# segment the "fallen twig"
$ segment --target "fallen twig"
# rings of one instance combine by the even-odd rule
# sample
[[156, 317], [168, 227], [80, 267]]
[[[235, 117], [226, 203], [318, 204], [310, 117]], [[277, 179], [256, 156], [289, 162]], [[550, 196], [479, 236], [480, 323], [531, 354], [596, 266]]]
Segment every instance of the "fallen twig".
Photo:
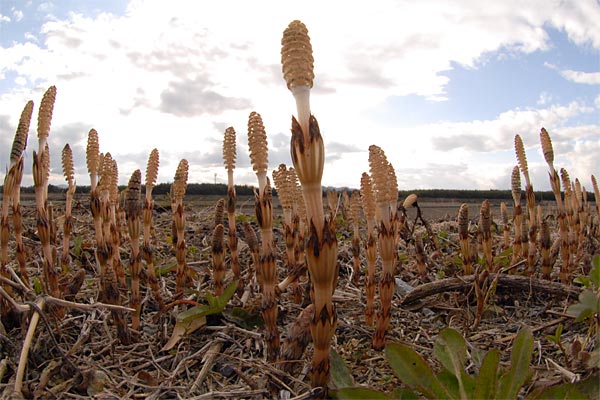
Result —
[[[530, 290], [537, 293], [545, 293], [563, 297], [577, 297], [581, 290], [577, 287], [569, 286], [556, 282], [523, 276], [491, 273], [489, 278], [493, 280], [497, 279], [497, 288], [511, 289]], [[448, 278], [424, 284], [417, 287], [405, 296], [399, 306], [409, 306], [418, 305], [417, 302], [422, 299], [436, 294], [454, 291], [463, 291], [471, 288], [475, 279], [475, 275], [461, 276], [463, 277]]]

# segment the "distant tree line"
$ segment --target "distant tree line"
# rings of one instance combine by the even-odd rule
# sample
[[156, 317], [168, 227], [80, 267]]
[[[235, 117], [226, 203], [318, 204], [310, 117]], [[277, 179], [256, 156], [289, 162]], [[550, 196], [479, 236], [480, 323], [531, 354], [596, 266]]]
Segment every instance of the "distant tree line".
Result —
[[[512, 200], [512, 195], [510, 190], [470, 190], [448, 189], [418, 189], [416, 190], [403, 190], [399, 191], [399, 199], [401, 200], [412, 193], [416, 194], [419, 198], [438, 199], [471, 200], [497, 199], [502, 200]], [[186, 194], [191, 195], [227, 195], [227, 184], [199, 183], [192, 183], [187, 185]], [[254, 194], [254, 187], [246, 185], [236, 185], [235, 187], [237, 196], [250, 196]], [[160, 183], [155, 186], [153, 190], [153, 194], [162, 195], [170, 193], [171, 183]], [[550, 191], [535, 191], [536, 201], [553, 200], [555, 195]], [[48, 193], [61, 193], [65, 192], [66, 188], [61, 186], [48, 185]], [[77, 186], [77, 193], [90, 193], [90, 186]], [[32, 186], [21, 188], [22, 193], [35, 193], [35, 188]], [[594, 201], [594, 196], [593, 192], [588, 192], [588, 201]], [[354, 189], [344, 188], [335, 188], [339, 191], [351, 191]], [[522, 195], [523, 202], [525, 200], [525, 191], [523, 188]], [[127, 186], [120, 186], [118, 190], [123, 190]], [[273, 195], [276, 196], [277, 192], [273, 188]], [[146, 190], [142, 185], [142, 193]]]

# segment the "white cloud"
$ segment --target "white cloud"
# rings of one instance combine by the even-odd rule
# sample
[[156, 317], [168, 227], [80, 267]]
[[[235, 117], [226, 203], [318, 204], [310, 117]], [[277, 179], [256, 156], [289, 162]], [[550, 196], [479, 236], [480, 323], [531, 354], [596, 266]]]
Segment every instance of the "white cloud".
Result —
[[597, 109], [600, 109], [600, 95], [598, 95], [595, 100], [595, 105]]
[[23, 19], [24, 15], [23, 11], [16, 9], [13, 6], [12, 11], [12, 12], [16, 22], [20, 22]]
[[29, 41], [37, 42], [38, 40], [38, 39], [35, 35], [30, 32], [25, 32], [24, 34], [24, 38]]
[[537, 101], [537, 104], [543, 106], [548, 104], [551, 103], [554, 97], [549, 93], [545, 91], [541, 93], [540, 93], [539, 97]]
[[[544, 29], [547, 24], [564, 30], [573, 41], [589, 42], [596, 47], [596, 30], [576, 28], [578, 24], [592, 26], [594, 12], [582, 12], [579, 1], [571, 13], [560, 2], [497, 2], [484, 8], [477, 2], [465, 1], [459, 4], [442, 1], [400, 2], [385, 0], [370, 3], [306, 1], [297, 9], [281, 2], [216, 2], [200, 13], [194, 3], [133, 1], [124, 15], [100, 14], [93, 18], [73, 13], [63, 20], [52, 19], [41, 27], [39, 39], [0, 50], [0, 78], [13, 73], [22, 87], [0, 94], [0, 110], [10, 110], [12, 125], [28, 98], [38, 103], [45, 88], [54, 83], [58, 88], [52, 132], [72, 141], [71, 147], [84, 146], [88, 129], [94, 126], [100, 134], [101, 151], [110, 151], [121, 165], [122, 182], [133, 172], [133, 160], [143, 160], [154, 146], [161, 151], [160, 181], [170, 181], [182, 153], [201, 154], [219, 153], [224, 127], [235, 126], [239, 145], [244, 147], [248, 113], [254, 109], [262, 114], [269, 137], [289, 133], [290, 117], [296, 108], [280, 73], [280, 37], [289, 20], [300, 19], [307, 24], [314, 48], [316, 78], [311, 101], [327, 145], [343, 143], [361, 151], [346, 154], [336, 153], [328, 158], [323, 184], [357, 186], [362, 171], [368, 169], [366, 150], [371, 143], [385, 146], [403, 184], [425, 187], [444, 171], [457, 170], [464, 184], [487, 188], [501, 179], [504, 169], [495, 170], [482, 159], [500, 154], [507, 169], [514, 163], [511, 144], [515, 133], [527, 133], [526, 144], [536, 146], [535, 134], [542, 126], [564, 128], [571, 117], [590, 112], [586, 104], [551, 105], [552, 98], [542, 92], [538, 109], [511, 109], [490, 120], [432, 124], [402, 129], [365, 118], [390, 96], [419, 95], [431, 101], [447, 100], [448, 77], [442, 74], [456, 63], [471, 69], [493, 61], [499, 53], [513, 56], [549, 48], [549, 38]], [[194, 166], [191, 181], [212, 181], [214, 172], [224, 172], [221, 161], [203, 156], [203, 166]], [[247, 166], [236, 169], [236, 177], [254, 176]], [[43, 3], [37, 8], [47, 14], [54, 11], [52, 3]], [[419, 177], [418, 171], [402, 174], [413, 167], [428, 172], [427, 179]], [[277, 148], [272, 153], [282, 159], [288, 150]], [[576, 138], [588, 135], [577, 129], [570, 133]], [[85, 169], [77, 181], [85, 185]], [[459, 181], [443, 179], [449, 185]], [[564, 16], [556, 16], [557, 11], [565, 11]]]
[[1, 14], [0, 15], [0, 23], [6, 23], [11, 22], [11, 18], [5, 15]]
[[598, 85], [596, 84], [600, 84], [600, 72], [588, 72], [576, 71], [567, 69], [560, 71], [561, 76], [568, 80], [576, 83]]

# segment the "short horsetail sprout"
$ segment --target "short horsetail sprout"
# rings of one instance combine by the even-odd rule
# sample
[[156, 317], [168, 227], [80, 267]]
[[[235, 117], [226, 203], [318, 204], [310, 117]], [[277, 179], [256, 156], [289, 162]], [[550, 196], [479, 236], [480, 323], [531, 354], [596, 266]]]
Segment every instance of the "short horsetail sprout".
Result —
[[68, 185], [66, 196], [65, 211], [63, 229], [63, 246], [61, 260], [63, 270], [69, 270], [71, 265], [71, 260], [69, 252], [70, 238], [72, 227], [72, 222], [71, 211], [73, 198], [75, 191], [73, 156], [72, 151], [68, 143], [63, 147], [62, 156], [62, 166], [64, 175]]
[[510, 247], [510, 228], [508, 214], [508, 209], [505, 202], [500, 202], [500, 208], [501, 218], [503, 226], [503, 241], [502, 248], [506, 250]]
[[216, 204], [215, 205], [214, 222], [214, 226], [215, 226], [223, 222], [225, 205], [225, 200], [221, 198], [222, 199], [218, 199]]
[[381, 308], [377, 316], [376, 330], [372, 342], [374, 349], [379, 350], [385, 346], [385, 336], [391, 317], [391, 303], [395, 287], [394, 274], [395, 262], [397, 257], [396, 244], [396, 233], [398, 189], [397, 180], [393, 166], [388, 161], [382, 149], [372, 144], [369, 148], [369, 161], [370, 171], [373, 181], [373, 186], [378, 213], [379, 222], [378, 243], [382, 266], [382, 275], [379, 285]]
[[574, 258], [576, 251], [577, 234], [575, 217], [576, 213], [575, 208], [575, 195], [572, 188], [570, 177], [566, 169], [561, 168], [560, 173], [564, 194], [565, 211], [568, 224], [568, 234], [566, 247], [568, 245], [568, 257], [564, 272], [566, 281], [570, 281], [570, 276], [575, 267], [574, 262]]
[[223, 145], [223, 156], [225, 167], [227, 171], [228, 177], [227, 208], [228, 218], [228, 238], [230, 253], [230, 263], [232, 271], [234, 275], [234, 279], [239, 281], [238, 287], [240, 290], [243, 286], [241, 278], [241, 273], [237, 247], [238, 240], [237, 240], [235, 216], [236, 200], [236, 194], [233, 176], [233, 170], [235, 169], [236, 155], [236, 133], [233, 127], [228, 127], [225, 131]]
[[491, 215], [490, 204], [488, 200], [484, 200], [481, 207], [480, 212], [480, 228], [482, 235], [482, 242], [488, 271], [495, 272], [493, 261], [492, 246], [491, 223]]
[[350, 199], [349, 216], [349, 220], [353, 228], [352, 245], [351, 245], [353, 257], [353, 266], [352, 281], [356, 286], [359, 282], [360, 276], [360, 236], [359, 232], [360, 220], [360, 210], [361, 206], [360, 199], [360, 191], [354, 190], [351, 195]]
[[336, 322], [335, 308], [332, 302], [332, 296], [336, 285], [338, 272], [337, 257], [337, 242], [334, 225], [334, 221], [325, 219], [323, 207], [323, 198], [321, 184], [325, 158], [324, 145], [316, 118], [311, 115], [309, 96], [314, 77], [312, 49], [308, 32], [304, 24], [299, 21], [292, 21], [285, 30], [282, 39], [281, 59], [284, 78], [296, 101], [298, 118], [292, 116], [292, 136], [290, 145], [293, 164], [301, 186], [306, 209], [309, 231], [306, 249], [306, 258], [314, 292], [314, 314], [311, 323], [311, 334], [313, 338], [314, 350], [312, 368], [312, 386], [326, 388], [329, 378], [329, 350]]
[[326, 191], [327, 205], [329, 212], [329, 218], [331, 219], [335, 219], [337, 211], [338, 199], [338, 194], [335, 188], [327, 188]]
[[596, 216], [597, 220], [597, 225], [600, 225], [600, 192], [597, 180], [595, 176], [591, 174], [591, 179], [594, 193], [595, 203]]
[[518, 165], [513, 168], [511, 179], [511, 189], [514, 205], [513, 209], [514, 233], [512, 264], [513, 266], [523, 258], [522, 239], [522, 216], [521, 193], [521, 186], [520, 171]]
[[552, 268], [554, 263], [552, 259], [551, 252], [552, 243], [551, 241], [549, 224], [546, 220], [542, 220], [541, 224], [540, 237], [542, 261], [541, 271], [542, 269], [542, 277], [549, 280], [551, 277]]
[[[247, 245], [248, 245], [252, 258], [252, 260], [255, 271], [256, 280], [262, 291], [262, 277], [260, 271], [259, 263], [260, 259], [260, 247], [256, 233], [253, 228], [248, 222], [244, 222], [243, 226], [244, 230], [244, 237]], [[252, 275], [251, 270], [252, 268], [248, 267], [249, 272], [248, 276], [251, 277]]]
[[293, 323], [289, 328], [287, 337], [282, 344], [281, 357], [283, 361], [281, 365], [282, 370], [288, 373], [292, 373], [294, 368], [298, 361], [302, 359], [302, 356], [311, 339], [310, 326], [314, 311], [314, 305], [311, 304], [304, 308]]
[[367, 239], [365, 243], [365, 250], [367, 262], [367, 275], [365, 281], [366, 304], [365, 313], [365, 318], [367, 326], [372, 326], [374, 317], [375, 278], [377, 251], [375, 235], [375, 229], [376, 219], [375, 221], [376, 210], [375, 197], [372, 186], [372, 181], [370, 175], [365, 172], [361, 177], [361, 187], [360, 192], [363, 211], [367, 224]]
[[159, 154], [157, 149], [153, 149], [150, 154], [147, 163], [145, 178], [145, 199], [142, 213], [143, 227], [143, 243], [141, 252], [146, 263], [147, 274], [149, 283], [152, 289], [154, 297], [160, 308], [162, 309], [163, 305], [162, 297], [161, 297], [154, 264], [153, 250], [150, 240], [153, 222], [153, 214], [154, 202], [152, 198], [152, 192], [157, 180], [159, 161]]
[[134, 310], [132, 317], [132, 330], [139, 330], [140, 325], [141, 303], [140, 286], [141, 260], [140, 245], [139, 241], [140, 237], [141, 196], [141, 172], [139, 169], [134, 171], [130, 178], [126, 192], [125, 206], [125, 210], [131, 246], [131, 254], [129, 263], [131, 276], [131, 298], [130, 305]]
[[465, 275], [470, 275], [472, 272], [471, 254], [469, 234], [469, 225], [468, 206], [466, 203], [462, 203], [459, 209], [458, 216], [458, 224], [459, 238], [461, 250], [463, 257], [463, 261], [464, 269], [463, 271]]
[[176, 285], [176, 292], [180, 295], [182, 295], [186, 286], [187, 279], [186, 250], [186, 244], [184, 236], [185, 226], [185, 216], [183, 204], [183, 199], [186, 191], [188, 176], [188, 172], [189, 166], [187, 160], [183, 159], [179, 163], [176, 172], [173, 183], [171, 187], [171, 205], [173, 214], [174, 232], [176, 236], [173, 241], [175, 249], [177, 262]]
[[225, 274], [226, 273], [224, 261], [224, 226], [220, 223], [215, 226], [213, 231], [211, 248], [212, 252], [213, 286], [214, 284], [214, 295], [217, 296], [223, 295]]

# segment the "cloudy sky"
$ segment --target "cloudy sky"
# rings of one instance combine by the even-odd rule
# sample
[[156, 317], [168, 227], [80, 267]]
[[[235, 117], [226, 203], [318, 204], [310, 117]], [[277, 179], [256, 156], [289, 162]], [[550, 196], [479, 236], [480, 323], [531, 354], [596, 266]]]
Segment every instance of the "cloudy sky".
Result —
[[37, 149], [36, 130], [37, 106], [45, 89], [55, 84], [58, 91], [49, 143], [52, 160], [52, 184], [63, 184], [59, 153], [67, 142], [74, 151], [77, 183], [89, 185], [85, 159], [87, 132], [94, 127], [99, 133], [101, 152], [110, 152], [118, 162], [121, 184], [139, 167], [144, 172], [149, 151], [156, 147], [160, 153], [159, 182], [171, 182], [180, 158], [190, 161], [190, 182], [227, 182], [221, 150], [224, 130], [233, 125], [238, 137], [236, 183], [257, 185], [250, 165], [247, 146], [247, 119], [252, 110], [262, 114], [269, 141], [269, 163], [272, 170], [282, 163], [292, 165], [289, 153], [290, 123], [296, 105], [283, 80], [280, 63], [280, 36], [290, 21], [298, 18], [306, 24], [313, 44], [316, 77], [310, 105], [320, 124], [327, 154], [323, 185], [359, 187], [361, 173], [368, 170], [368, 146], [373, 143], [383, 148], [396, 170], [400, 188], [509, 189], [511, 171], [516, 162], [513, 143], [515, 133], [524, 138], [534, 189], [550, 189], [539, 143], [539, 129], [545, 126], [553, 139], [556, 164], [591, 190], [590, 174], [600, 175], [600, 3], [596, 0], [550, 1], [474, 1], [258, 1], [142, 1], [66, 0], [53, 2], [4, 0], [0, 1], [0, 163], [3, 176], [21, 110], [30, 98], [36, 105], [26, 156], [25, 185], [31, 184], [31, 152]]

